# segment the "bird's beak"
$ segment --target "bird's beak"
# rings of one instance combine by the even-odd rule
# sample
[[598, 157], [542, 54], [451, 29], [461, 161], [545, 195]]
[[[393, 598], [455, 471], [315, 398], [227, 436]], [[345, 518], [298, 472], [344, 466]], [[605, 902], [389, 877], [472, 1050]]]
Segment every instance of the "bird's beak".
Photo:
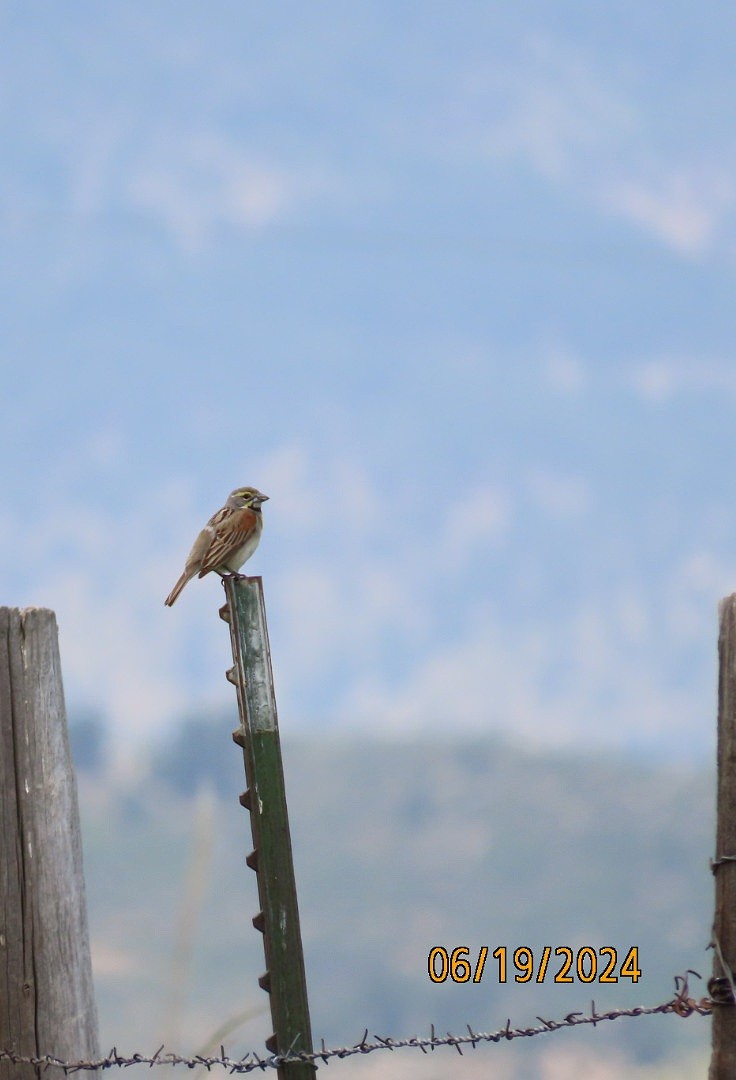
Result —
[[258, 499], [259, 503], [262, 503], [269, 500], [269, 496], [260, 493]]

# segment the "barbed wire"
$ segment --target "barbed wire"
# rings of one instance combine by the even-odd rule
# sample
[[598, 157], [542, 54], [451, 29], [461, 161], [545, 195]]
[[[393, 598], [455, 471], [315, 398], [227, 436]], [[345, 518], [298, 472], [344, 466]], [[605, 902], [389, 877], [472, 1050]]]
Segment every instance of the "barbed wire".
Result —
[[219, 1056], [192, 1055], [186, 1056], [166, 1051], [163, 1044], [152, 1056], [136, 1053], [126, 1057], [113, 1048], [106, 1057], [95, 1060], [67, 1062], [52, 1055], [26, 1056], [0, 1048], [0, 1060], [37, 1067], [58, 1067], [66, 1074], [137, 1065], [163, 1065], [210, 1069], [221, 1066], [232, 1073], [248, 1074], [257, 1070], [277, 1069], [282, 1065], [294, 1063], [325, 1063], [334, 1058], [341, 1059], [382, 1050], [394, 1051], [412, 1047], [426, 1053], [443, 1046], [454, 1047], [461, 1056], [468, 1047], [475, 1049], [479, 1044], [493, 1043], [537, 1036], [568, 1028], [601, 1023], [627, 1017], [674, 1014], [684, 1018], [694, 1015], [711, 1015], [713, 1003], [707, 996], [696, 1001], [689, 993], [688, 974], [700, 976], [690, 969], [685, 975], [675, 977], [675, 996], [668, 1001], [657, 1006], [614, 1009], [599, 1013], [592, 1001], [590, 1014], [571, 1012], [561, 1020], [548, 1020], [538, 1016], [539, 1026], [514, 1028], [509, 1019], [504, 1027], [494, 1032], [476, 1032], [467, 1024], [467, 1034], [457, 1035], [450, 1033], [438, 1037], [432, 1024], [429, 1036], [398, 1039], [373, 1035], [370, 1041], [367, 1028], [360, 1041], [350, 1046], [327, 1048], [322, 1040], [320, 1049], [310, 1052], [291, 1052], [263, 1057], [252, 1051], [237, 1059], [227, 1056], [222, 1045]]

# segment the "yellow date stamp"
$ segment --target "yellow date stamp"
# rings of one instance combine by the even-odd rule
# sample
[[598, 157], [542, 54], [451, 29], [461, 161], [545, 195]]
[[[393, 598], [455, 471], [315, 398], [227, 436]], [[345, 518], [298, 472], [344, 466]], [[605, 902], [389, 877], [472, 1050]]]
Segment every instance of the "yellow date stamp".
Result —
[[511, 976], [516, 983], [542, 983], [547, 980], [559, 984], [584, 983], [617, 984], [621, 979], [637, 983], [642, 975], [639, 965], [638, 946], [632, 946], [619, 958], [619, 951], [612, 946], [603, 946], [596, 949], [591, 946], [583, 946], [577, 949], [566, 946], [551, 947], [547, 945], [536, 951], [524, 945], [511, 950], [504, 946], [498, 946], [490, 953], [490, 946], [483, 946], [475, 953], [467, 946], [458, 946], [449, 950], [443, 946], [435, 946], [430, 949], [428, 957], [428, 974], [431, 981], [438, 984], [451, 980], [456, 983], [480, 983], [487, 971], [499, 983], [507, 983]]

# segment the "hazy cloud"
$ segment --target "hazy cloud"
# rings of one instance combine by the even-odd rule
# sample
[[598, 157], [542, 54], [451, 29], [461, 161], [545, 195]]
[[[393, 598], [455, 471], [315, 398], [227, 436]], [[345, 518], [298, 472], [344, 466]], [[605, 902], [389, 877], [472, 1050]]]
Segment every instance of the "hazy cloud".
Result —
[[183, 247], [197, 249], [216, 229], [227, 227], [246, 230], [261, 229], [283, 218], [305, 195], [304, 187], [290, 171], [274, 162], [269, 162], [221, 133], [182, 134], [175, 136], [171, 134], [150, 145], [141, 159], [131, 164], [126, 193], [133, 208], [156, 219], [168, 229]]
[[633, 178], [616, 180], [608, 190], [602, 192], [602, 203], [617, 213], [649, 231], [675, 250], [685, 255], [696, 256], [706, 252], [713, 246], [716, 232], [733, 210], [736, 188], [727, 173], [713, 171], [703, 176], [702, 170], [671, 169], [656, 182]]
[[688, 357], [659, 357], [639, 363], [629, 369], [627, 379], [636, 394], [651, 404], [661, 404], [679, 396], [697, 394], [708, 397], [725, 395], [729, 397], [736, 395], [736, 369], [732, 360], [725, 359], [721, 360], [708, 358], [699, 359]]

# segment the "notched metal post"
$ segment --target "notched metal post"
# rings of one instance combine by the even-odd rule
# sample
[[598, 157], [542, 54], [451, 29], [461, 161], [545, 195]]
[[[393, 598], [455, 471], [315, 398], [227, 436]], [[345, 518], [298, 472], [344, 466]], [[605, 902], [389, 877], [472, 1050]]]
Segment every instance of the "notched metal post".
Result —
[[[248, 787], [239, 800], [250, 813], [254, 850], [246, 857], [246, 864], [256, 872], [261, 909], [253, 919], [253, 926], [263, 934], [267, 970], [257, 982], [269, 994], [274, 1033], [265, 1043], [270, 1053], [309, 1053], [313, 1050], [279, 734], [261, 577], [224, 577], [223, 583], [228, 601], [219, 614], [229, 624], [234, 663], [226, 677], [236, 686], [241, 725], [233, 734], [233, 739], [242, 749]], [[278, 1074], [286, 1080], [313, 1080], [317, 1069], [313, 1062], [294, 1062], [279, 1066]]]

